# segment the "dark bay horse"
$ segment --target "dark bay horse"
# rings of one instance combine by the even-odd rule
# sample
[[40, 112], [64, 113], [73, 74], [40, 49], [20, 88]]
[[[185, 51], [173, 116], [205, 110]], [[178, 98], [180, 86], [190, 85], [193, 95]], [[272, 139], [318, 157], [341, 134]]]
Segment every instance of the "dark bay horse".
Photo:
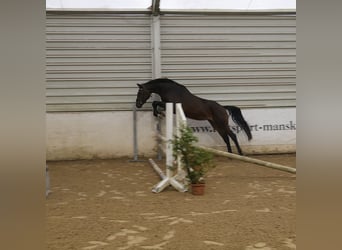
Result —
[[150, 97], [152, 93], [158, 94], [161, 98], [162, 102], [154, 101], [152, 104], [154, 111], [154, 115], [157, 115], [157, 106], [161, 106], [165, 107], [165, 102], [181, 103], [186, 117], [197, 120], [208, 120], [212, 126], [220, 135], [226, 143], [228, 152], [232, 152], [231, 146], [229, 141], [229, 137], [233, 140], [237, 148], [239, 154], [243, 155], [236, 136], [228, 126], [228, 118], [227, 109], [232, 118], [245, 132], [249, 140], [253, 139], [251, 133], [249, 126], [243, 117], [240, 108], [233, 106], [222, 106], [214, 101], [201, 98], [194, 95], [184, 86], [170, 79], [164, 78], [154, 79], [143, 84], [138, 84], [139, 90], [137, 94], [136, 105], [137, 108], [141, 108]]

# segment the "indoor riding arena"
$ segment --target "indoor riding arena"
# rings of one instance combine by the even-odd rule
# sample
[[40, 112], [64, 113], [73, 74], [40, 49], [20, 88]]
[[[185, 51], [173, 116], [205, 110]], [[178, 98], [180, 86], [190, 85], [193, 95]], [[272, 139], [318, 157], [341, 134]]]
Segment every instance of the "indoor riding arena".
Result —
[[[177, 1], [165, 0], [117, 1], [55, 1], [46, 0], [46, 160], [46, 247], [50, 250], [79, 249], [108, 249], [217, 250], [296, 250], [296, 2], [289, 1], [286, 6], [265, 0], [242, 1], [234, 5], [229, 1]], [[196, 147], [213, 153], [213, 167], [205, 174], [205, 190], [203, 195], [194, 195], [191, 188], [177, 188], [180, 169], [176, 169], [177, 161], [173, 156], [171, 137], [179, 132], [178, 109], [174, 113], [160, 107], [155, 110], [153, 104], [169, 102], [159, 92], [142, 93], [147, 101], [138, 105], [138, 97], [143, 84], [158, 78], [171, 80], [182, 85], [195, 96], [238, 110], [247, 123], [252, 137], [246, 135], [231, 111], [227, 109], [228, 120], [224, 121], [235, 135], [243, 153], [241, 156], [230, 133], [228, 139], [233, 149], [231, 154], [226, 140], [208, 114], [204, 120], [186, 118], [182, 120], [191, 130], [198, 140]], [[183, 110], [186, 117], [193, 108]], [[154, 111], [161, 113], [157, 118]], [[162, 182], [162, 188], [155, 189]]]

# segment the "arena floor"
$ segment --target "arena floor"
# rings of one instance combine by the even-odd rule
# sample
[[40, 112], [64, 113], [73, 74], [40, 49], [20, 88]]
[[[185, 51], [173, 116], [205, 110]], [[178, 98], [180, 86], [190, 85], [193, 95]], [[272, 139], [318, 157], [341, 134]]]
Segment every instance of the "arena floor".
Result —
[[[171, 187], [158, 194], [152, 193], [151, 188], [161, 180], [147, 161], [133, 162], [126, 158], [112, 160], [48, 162], [51, 186], [51, 192], [46, 200], [46, 241], [47, 249], [63, 250], [68, 249], [115, 249], [122, 250], [126, 249], [205, 250], [211, 249], [238, 250], [283, 250], [296, 249], [296, 176], [292, 174], [222, 157], [215, 157], [216, 167], [208, 173], [206, 192], [204, 196], [195, 196], [190, 193], [179, 193]], [[256, 158], [293, 167], [296, 167], [296, 157], [293, 153], [284, 155], [272, 155], [252, 156]]]

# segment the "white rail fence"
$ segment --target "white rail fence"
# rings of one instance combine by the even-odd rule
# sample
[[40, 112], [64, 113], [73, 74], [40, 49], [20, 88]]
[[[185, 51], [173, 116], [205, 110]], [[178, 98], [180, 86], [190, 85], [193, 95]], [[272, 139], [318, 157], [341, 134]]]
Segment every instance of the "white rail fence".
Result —
[[156, 193], [160, 192], [170, 185], [180, 192], [187, 192], [187, 186], [183, 183], [185, 179], [185, 175], [183, 170], [181, 164], [179, 157], [177, 157], [177, 169], [174, 169], [173, 165], [174, 161], [173, 152], [172, 140], [175, 132], [179, 136], [181, 131], [179, 130], [182, 125], [186, 125], [186, 118], [183, 111], [182, 107], [180, 103], [176, 103], [175, 108], [176, 106], [176, 121], [174, 127], [173, 110], [174, 103], [166, 103], [166, 107], [165, 120], [166, 124], [165, 131], [165, 137], [159, 133], [158, 136], [159, 141], [158, 146], [164, 152], [166, 156], [166, 172], [164, 173], [154, 161], [154, 160], [150, 158], [149, 161], [153, 168], [155, 170], [162, 180], [152, 188], [152, 192]]

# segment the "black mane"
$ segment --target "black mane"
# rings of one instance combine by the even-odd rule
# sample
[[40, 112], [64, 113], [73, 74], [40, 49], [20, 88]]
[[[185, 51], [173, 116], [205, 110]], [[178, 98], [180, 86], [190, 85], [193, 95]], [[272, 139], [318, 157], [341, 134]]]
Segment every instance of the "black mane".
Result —
[[174, 86], [175, 85], [179, 87], [185, 88], [185, 89], [187, 88], [183, 85], [173, 80], [166, 78], [156, 78], [158, 79], [154, 79], [149, 81], [145, 83], [148, 87], [149, 86], [157, 84], [169, 84]]

